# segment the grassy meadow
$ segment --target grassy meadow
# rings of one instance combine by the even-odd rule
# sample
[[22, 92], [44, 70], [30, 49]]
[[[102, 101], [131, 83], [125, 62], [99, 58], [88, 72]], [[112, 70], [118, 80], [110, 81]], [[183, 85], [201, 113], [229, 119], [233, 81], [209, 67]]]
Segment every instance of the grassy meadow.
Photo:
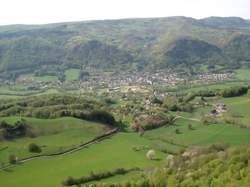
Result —
[[[35, 186], [39, 187], [50, 186], [60, 186], [61, 181], [68, 176], [74, 176], [79, 177], [87, 174], [94, 170], [95, 172], [109, 170], [122, 167], [129, 168], [134, 167], [138, 167], [142, 168], [151, 167], [158, 165], [164, 160], [165, 154], [158, 152], [157, 153], [158, 160], [149, 161], [145, 156], [147, 150], [137, 151], [133, 150], [133, 146], [152, 146], [152, 141], [140, 137], [134, 133], [121, 133], [109, 139], [91, 146], [78, 152], [68, 155], [45, 159], [35, 160], [25, 163], [9, 169], [9, 171], [1, 171], [0, 173], [1, 185], [6, 186], [13, 187], [18, 185], [28, 187]], [[28, 173], [32, 173], [32, 177], [26, 174]], [[16, 180], [12, 180], [12, 176], [16, 178]], [[40, 168], [35, 170], [34, 168]]]
[[[153, 167], [163, 164], [168, 153], [163, 151], [164, 150], [172, 153], [180, 151], [184, 146], [205, 145], [210, 145], [214, 143], [227, 143], [231, 145], [240, 145], [250, 143], [249, 135], [250, 129], [243, 129], [230, 125], [220, 124], [208, 125], [204, 125], [200, 122], [183, 119], [179, 119], [173, 127], [164, 127], [146, 132], [142, 137], [135, 133], [120, 133], [104, 141], [88, 147], [78, 152], [72, 154], [50, 158], [44, 158], [27, 162], [23, 164], [18, 165], [0, 173], [1, 184], [5, 186], [13, 187], [18, 185], [27, 187], [35, 186], [39, 187], [46, 186], [60, 186], [61, 181], [68, 176], [80, 177], [86, 175], [92, 171], [97, 172], [110, 170], [121, 167], [127, 168], [138, 167], [144, 169]], [[89, 132], [76, 130], [67, 130], [62, 134], [38, 137], [37, 142], [42, 142], [47, 145], [52, 147], [57, 145], [64, 146], [75, 144], [80, 141], [88, 140], [83, 136], [89, 134]], [[21, 147], [30, 141], [26, 139], [7, 144], [14, 151], [15, 149], [21, 152], [25, 152], [25, 148]], [[148, 160], [145, 155], [149, 149], [156, 149], [157, 160]], [[123, 176], [117, 176], [106, 179], [104, 181], [117, 181], [125, 180], [131, 177], [130, 173]], [[193, 130], [188, 129], [188, 124], [192, 124]], [[176, 127], [181, 131], [177, 135], [175, 131]], [[139, 178], [139, 172], [132, 175]], [[25, 173], [32, 173], [32, 178], [28, 175]], [[9, 118], [10, 121], [16, 120]], [[36, 142], [35, 138], [32, 142]], [[40, 180], [45, 178], [48, 180]], [[33, 168], [40, 168], [35, 170]], [[10, 179], [15, 178], [15, 180]]]
[[[104, 125], [92, 122], [89, 122], [69, 117], [63, 117], [65, 118], [49, 119], [24, 118], [27, 122], [32, 128], [32, 131], [37, 135], [34, 137], [28, 137], [17, 139], [13, 141], [0, 141], [0, 148], [8, 147], [0, 152], [0, 162], [4, 163], [8, 163], [8, 157], [10, 154], [14, 154], [20, 159], [28, 157], [35, 155], [39, 155], [36, 153], [30, 153], [28, 150], [28, 145], [31, 143], [36, 143], [42, 147], [42, 153], [38, 153], [41, 154], [46, 154], [58, 152], [74, 147], [82, 143], [89, 141], [95, 137], [100, 135], [104, 133], [105, 129]], [[13, 123], [19, 119], [19, 117], [7, 117], [0, 119], [9, 123]]]
[[70, 69], [66, 70], [64, 74], [65, 74], [66, 80], [70, 80], [70, 81], [74, 80], [78, 80], [79, 79], [80, 71], [79, 69]]
[[[250, 124], [250, 95], [247, 94], [242, 96], [226, 98], [220, 96], [212, 97], [203, 97], [207, 103], [206, 107], [198, 104], [202, 97], [196, 97], [189, 102], [195, 107], [192, 112], [179, 111], [167, 113], [180, 117], [171, 125], [145, 131], [143, 134], [134, 132], [129, 128], [134, 119], [132, 113], [136, 107], [140, 109], [140, 105], [132, 100], [121, 100], [109, 105], [108, 110], [114, 112], [114, 118], [121, 115], [119, 107], [139, 105], [131, 108], [131, 110], [124, 119], [124, 129], [108, 139], [92, 144], [76, 152], [64, 155], [45, 158], [40, 158], [23, 163], [16, 164], [11, 167], [4, 170], [0, 170], [0, 186], [14, 187], [18, 186], [23, 187], [42, 187], [56, 186], [60, 187], [63, 180], [70, 176], [77, 178], [88, 175], [92, 172], [96, 173], [101, 172], [110, 171], [119, 168], [123, 168], [127, 169], [137, 167], [143, 171], [133, 171], [123, 175], [117, 175], [88, 183], [103, 182], [118, 182], [136, 179], [140, 179], [145, 171], [151, 171], [153, 168], [163, 166], [166, 162], [167, 155], [178, 155], [187, 148], [200, 146], [205, 147], [215, 144], [229, 145], [232, 147], [237, 147], [250, 144], [250, 128], [245, 127]], [[25, 137], [0, 141], [0, 161], [1, 167], [9, 163], [9, 155], [15, 155], [20, 159], [41, 154], [47, 154], [60, 152], [77, 146], [107, 132], [109, 129], [105, 124], [69, 117], [63, 117], [48, 119], [42, 119], [27, 117], [23, 117], [36, 136], [32, 137]], [[204, 124], [202, 121], [203, 116], [209, 113], [217, 103], [225, 103], [228, 112], [217, 118], [217, 122], [213, 124]], [[28, 146], [31, 142], [41, 146], [42, 153], [32, 153], [28, 151]], [[20, 116], [10, 116], [8, 117], [0, 117], [0, 121], [4, 121], [13, 124], [20, 119]], [[152, 149], [156, 151], [156, 158], [150, 161], [146, 156], [147, 152]], [[239, 125], [228, 123], [224, 120], [228, 118], [242, 122], [245, 126], [244, 128]]]

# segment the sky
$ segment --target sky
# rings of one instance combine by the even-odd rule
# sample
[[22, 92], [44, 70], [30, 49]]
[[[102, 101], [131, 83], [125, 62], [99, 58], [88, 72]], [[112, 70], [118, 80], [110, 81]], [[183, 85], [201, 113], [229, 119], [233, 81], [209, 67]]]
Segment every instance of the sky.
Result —
[[178, 16], [184, 16], [196, 18], [202, 18], [212, 16], [219, 16], [223, 17], [234, 16], [250, 19], [250, 0], [0, 0], [0, 25], [19, 24], [39, 24], [74, 21], [95, 20], [129, 18], [159, 17]]

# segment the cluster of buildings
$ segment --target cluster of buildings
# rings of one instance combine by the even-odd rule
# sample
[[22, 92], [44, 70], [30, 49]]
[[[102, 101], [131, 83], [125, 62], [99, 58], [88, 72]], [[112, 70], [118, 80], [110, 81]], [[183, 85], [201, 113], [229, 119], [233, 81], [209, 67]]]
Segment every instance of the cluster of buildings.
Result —
[[41, 88], [54, 87], [65, 88], [69, 89], [88, 88], [92, 89], [97, 88], [106, 88], [113, 89], [119, 87], [126, 86], [139, 85], [144, 86], [156, 84], [159, 84], [163, 86], [174, 86], [183, 83], [185, 79], [181, 78], [177, 73], [155, 72], [157, 73], [145, 72], [137, 72], [125, 73], [127, 72], [119, 73], [111, 73], [99, 72], [95, 72], [90, 75], [87, 79], [74, 81], [67, 81], [61, 82], [57, 80], [51, 81], [43, 81], [28, 77], [21, 77], [16, 80], [16, 83], [25, 85], [34, 86]]
[[227, 112], [227, 106], [223, 103], [220, 103], [213, 105], [214, 109], [209, 113], [209, 116], [214, 117], [218, 117], [223, 115], [223, 113]]
[[22, 77], [18, 78], [14, 84], [22, 84], [31, 87], [43, 89], [50, 88], [78, 89], [83, 88], [92, 89], [99, 88], [103, 88], [114, 89], [125, 86], [130, 86], [137, 85], [144, 86], [157, 85], [169, 87], [185, 84], [199, 84], [212, 82], [217, 81], [229, 80], [233, 75], [229, 73], [213, 74], [201, 74], [193, 77], [189, 77], [180, 73], [176, 73], [169, 71], [168, 72], [164, 71], [158, 71], [153, 73], [151, 72], [121, 72], [117, 73], [111, 72], [110, 73], [104, 72], [91, 72], [87, 78], [83, 80], [70, 81], [66, 81], [62, 82], [58, 80], [50, 81], [43, 81], [35, 79], [31, 77]]
[[203, 74], [197, 75], [197, 79], [199, 80], [212, 81], [222, 81], [231, 79], [233, 77], [233, 73], [220, 73], [214, 74], [216, 73], [207, 73]]

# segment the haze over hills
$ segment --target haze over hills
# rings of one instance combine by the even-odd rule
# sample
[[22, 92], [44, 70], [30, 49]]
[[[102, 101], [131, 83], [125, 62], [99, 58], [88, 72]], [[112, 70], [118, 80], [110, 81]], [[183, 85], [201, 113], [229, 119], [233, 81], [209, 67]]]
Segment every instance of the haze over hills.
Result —
[[0, 69], [3, 77], [5, 72], [14, 72], [18, 74], [36, 71], [45, 66], [44, 70], [46, 75], [46, 69], [58, 69], [62, 70], [74, 67], [81, 68], [91, 67], [104, 70], [149, 70], [153, 68], [182, 67], [194, 66], [202, 64], [213, 65], [219, 64], [226, 67], [239, 66], [243, 63], [245, 64], [250, 61], [250, 21], [235, 17], [211, 17], [199, 20], [186, 17], [169, 17], [163, 18], [128, 19], [120, 20], [92, 21], [81, 22], [61, 23], [42, 25], [13, 25], [0, 27]]

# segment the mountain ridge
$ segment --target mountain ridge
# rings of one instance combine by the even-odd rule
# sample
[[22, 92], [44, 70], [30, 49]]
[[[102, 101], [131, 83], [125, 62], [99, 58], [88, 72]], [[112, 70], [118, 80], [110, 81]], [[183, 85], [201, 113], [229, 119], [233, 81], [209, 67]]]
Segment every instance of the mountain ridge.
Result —
[[[250, 36], [250, 21], [237, 17], [210, 17], [201, 19], [179, 16], [174, 17], [152, 18], [125, 19], [117, 20], [101, 20], [59, 23], [40, 25], [20, 25], [0, 26], [0, 72], [18, 71], [20, 69], [28, 69], [32, 72], [45, 65], [58, 66], [59, 69], [66, 69], [71, 67], [84, 68], [91, 64], [98, 68], [105, 70], [114, 68], [114, 70], [125, 69], [130, 70], [129, 65], [135, 69], [166, 68], [175, 64], [174, 68], [180, 65], [191, 65], [196, 61], [200, 61], [196, 64], [222, 64], [229, 67], [232, 63], [239, 64], [243, 61], [249, 61], [248, 55], [248, 51], [250, 44], [239, 38], [236, 40], [241, 43], [238, 45], [232, 45], [232, 41], [238, 36], [243, 36], [247, 41]], [[206, 58], [206, 52], [211, 50], [217, 48], [217, 52], [211, 53], [210, 58]], [[234, 52], [239, 45], [245, 46], [235, 54]], [[175, 52], [169, 52], [174, 48], [170, 47], [176, 42]], [[184, 38], [193, 41], [187, 45], [187, 40], [181, 40]], [[78, 46], [82, 46], [81, 50], [73, 50]], [[204, 50], [199, 50], [199, 45], [203, 46]], [[92, 43], [97, 41], [96, 45], [87, 45]], [[237, 58], [242, 55], [245, 58]], [[165, 54], [170, 54], [171, 58]]]

